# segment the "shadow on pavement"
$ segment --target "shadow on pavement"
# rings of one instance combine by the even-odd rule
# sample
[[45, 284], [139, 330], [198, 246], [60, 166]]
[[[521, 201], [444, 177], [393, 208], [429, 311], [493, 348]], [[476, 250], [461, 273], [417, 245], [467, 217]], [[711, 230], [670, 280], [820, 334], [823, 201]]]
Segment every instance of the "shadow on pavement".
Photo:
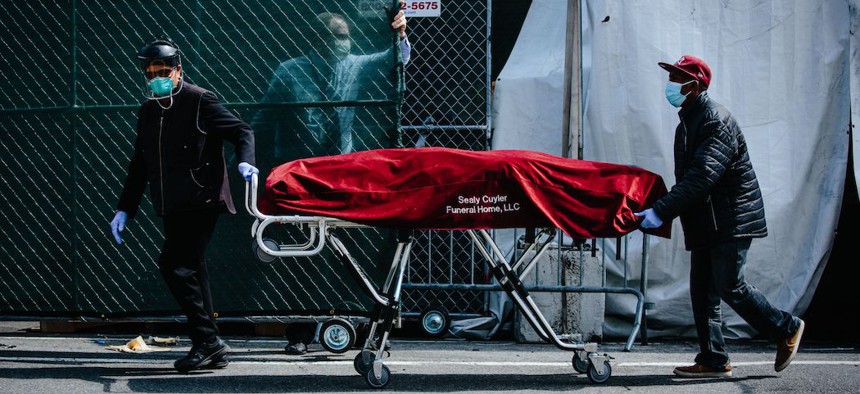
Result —
[[[221, 371], [196, 371], [190, 374], [179, 374], [175, 370], [163, 366], [141, 367], [99, 367], [76, 365], [76, 366], [0, 369], [0, 379], [36, 379], [81, 380], [101, 384], [105, 392], [116, 391], [122, 386], [120, 391], [130, 390], [136, 392], [205, 392], [209, 393], [234, 392], [327, 392], [376, 391], [365, 384], [364, 379], [356, 374], [349, 376], [323, 375], [284, 375], [280, 376], [262, 375], [227, 375]], [[599, 386], [590, 383], [584, 375], [546, 374], [499, 374], [489, 375], [467, 374], [415, 374], [394, 370], [387, 390], [405, 392], [456, 392], [469, 391], [482, 392], [530, 390], [553, 391], [566, 391]], [[705, 385], [729, 382], [736, 383], [777, 378], [773, 376], [751, 376], [726, 379], [679, 379], [671, 375], [655, 376], [614, 376], [598, 387], [622, 387], [628, 390], [647, 387], [695, 385], [699, 391]]]

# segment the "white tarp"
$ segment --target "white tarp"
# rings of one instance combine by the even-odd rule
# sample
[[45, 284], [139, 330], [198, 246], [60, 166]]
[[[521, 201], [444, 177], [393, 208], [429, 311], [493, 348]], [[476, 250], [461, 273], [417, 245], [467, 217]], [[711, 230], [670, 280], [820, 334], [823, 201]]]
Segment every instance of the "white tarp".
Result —
[[[746, 280], [761, 290], [775, 306], [801, 315], [809, 303], [832, 246], [840, 210], [848, 159], [848, 133], [851, 109], [849, 75], [859, 75], [857, 62], [850, 67], [852, 55], [849, 46], [855, 8], [847, 0], [831, 1], [673, 0], [651, 1], [583, 0], [583, 155], [583, 159], [641, 166], [663, 176], [669, 186], [674, 185], [672, 149], [674, 128], [678, 122], [677, 111], [666, 102], [663, 91], [668, 74], [656, 65], [658, 61], [673, 62], [686, 53], [708, 61], [713, 74], [709, 95], [732, 111], [744, 132], [764, 198], [769, 237], [753, 241], [746, 268]], [[493, 149], [531, 149], [560, 154], [566, 5], [564, 1], [534, 0], [511, 56], [495, 84]], [[649, 334], [695, 336], [688, 293], [689, 253], [684, 251], [681, 225], [675, 220], [672, 240], [649, 237], [647, 301], [655, 304], [648, 312]], [[606, 336], [627, 336], [635, 303], [627, 296], [607, 296]], [[753, 331], [724, 304], [723, 315], [728, 337], [749, 337]], [[631, 234], [626, 253], [629, 273], [640, 272], [642, 233]], [[609, 284], [616, 284], [623, 269], [620, 262], [608, 268]], [[614, 257], [613, 242], [603, 251]]]
[[[853, 33], [850, 37], [850, 75], [855, 77], [850, 79], [851, 99], [851, 122], [853, 131], [856, 122], [860, 121], [860, 79], [855, 76], [860, 76], [860, 43]], [[851, 32], [857, 32], [860, 27], [860, 16], [858, 16], [858, 7], [860, 7], [860, 0], [849, 0], [849, 15], [851, 22]], [[860, 156], [856, 152], [856, 148], [860, 142], [860, 130], [856, 130], [852, 134], [852, 144], [855, 152], [853, 156], [853, 172], [856, 179], [860, 178]], [[855, 184], [860, 191], [860, 182], [856, 182]]]

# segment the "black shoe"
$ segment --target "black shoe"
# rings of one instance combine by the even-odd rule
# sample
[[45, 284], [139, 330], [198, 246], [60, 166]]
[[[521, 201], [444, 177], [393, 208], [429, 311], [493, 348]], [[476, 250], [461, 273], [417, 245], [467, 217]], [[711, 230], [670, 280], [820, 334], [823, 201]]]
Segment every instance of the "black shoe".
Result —
[[288, 344], [285, 348], [286, 354], [291, 355], [303, 355], [307, 353], [307, 346], [302, 342], [298, 342], [294, 344]]
[[212, 359], [211, 363], [203, 368], [208, 369], [223, 369], [229, 365], [229, 360], [226, 354], [223, 354]]
[[222, 340], [219, 337], [213, 344], [194, 345], [186, 356], [178, 360], [174, 364], [175, 369], [183, 373], [204, 368], [208, 368], [214, 364], [213, 360], [221, 359], [225, 361], [224, 357], [230, 349], [228, 345]]

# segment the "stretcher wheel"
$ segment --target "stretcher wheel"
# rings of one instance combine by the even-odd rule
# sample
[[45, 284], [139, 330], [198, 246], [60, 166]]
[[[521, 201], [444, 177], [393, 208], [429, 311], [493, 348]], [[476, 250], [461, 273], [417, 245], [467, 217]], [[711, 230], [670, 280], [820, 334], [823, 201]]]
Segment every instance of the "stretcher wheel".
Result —
[[390, 376], [390, 372], [389, 368], [383, 364], [380, 378], [377, 379], [371, 366], [367, 372], [366, 371], [365, 377], [366, 383], [371, 387], [377, 389], [384, 388], [389, 382]]
[[[278, 258], [268, 254], [263, 251], [259, 246], [256, 239], [252, 239], [251, 243], [251, 247], [254, 254], [258, 261], [265, 264], [270, 264]], [[263, 242], [269, 249], [276, 250], [280, 249], [278, 243], [271, 239], [267, 238], [263, 238]]]
[[323, 347], [330, 352], [335, 353], [343, 353], [349, 350], [355, 342], [356, 336], [355, 328], [349, 322], [344, 319], [338, 318], [332, 318], [324, 322], [320, 329], [320, 342]]
[[373, 365], [373, 360], [375, 357], [370, 350], [362, 350], [355, 355], [355, 359], [352, 360], [352, 366], [355, 367], [355, 372], [358, 372], [358, 374], [364, 376], [370, 369]]
[[450, 323], [450, 317], [448, 312], [443, 306], [431, 306], [422, 313], [420, 317], [421, 327], [424, 332], [431, 337], [440, 338], [444, 336], [447, 332], [448, 327]]
[[611, 375], [611, 367], [608, 360], [603, 362], [603, 374], [599, 374], [597, 368], [594, 364], [589, 364], [587, 372], [587, 376], [590, 382], [597, 384], [605, 383], [609, 379]]
[[589, 361], [587, 357], [583, 358], [580, 355], [580, 351], [575, 351], [572, 360], [572, 365], [574, 370], [579, 373], [586, 373], [589, 365]]

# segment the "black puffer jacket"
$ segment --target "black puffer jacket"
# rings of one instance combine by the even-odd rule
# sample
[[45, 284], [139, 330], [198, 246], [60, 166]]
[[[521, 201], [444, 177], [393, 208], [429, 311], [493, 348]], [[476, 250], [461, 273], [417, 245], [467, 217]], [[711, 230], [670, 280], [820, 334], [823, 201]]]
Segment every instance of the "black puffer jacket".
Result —
[[116, 209], [125, 211], [131, 219], [135, 216], [145, 188], [148, 183], [154, 209], [159, 216], [178, 212], [213, 208], [235, 213], [227, 177], [223, 141], [228, 141], [234, 145], [238, 163], [244, 161], [254, 165], [254, 135], [250, 127], [222, 105], [214, 93], [185, 82], [168, 109], [162, 109], [156, 101], [150, 100], [143, 104], [138, 115], [135, 151], [130, 163], [127, 178]]
[[748, 153], [744, 137], [737, 123], [728, 110], [708, 97], [707, 92], [702, 92], [693, 104], [681, 109], [679, 116], [681, 121], [676, 129], [674, 146], [676, 183], [667, 195], [656, 202], [653, 207], [656, 214], [665, 221], [680, 216], [685, 238], [686, 250], [708, 247], [733, 238], [759, 238], [767, 235], [767, 231], [762, 196]]

